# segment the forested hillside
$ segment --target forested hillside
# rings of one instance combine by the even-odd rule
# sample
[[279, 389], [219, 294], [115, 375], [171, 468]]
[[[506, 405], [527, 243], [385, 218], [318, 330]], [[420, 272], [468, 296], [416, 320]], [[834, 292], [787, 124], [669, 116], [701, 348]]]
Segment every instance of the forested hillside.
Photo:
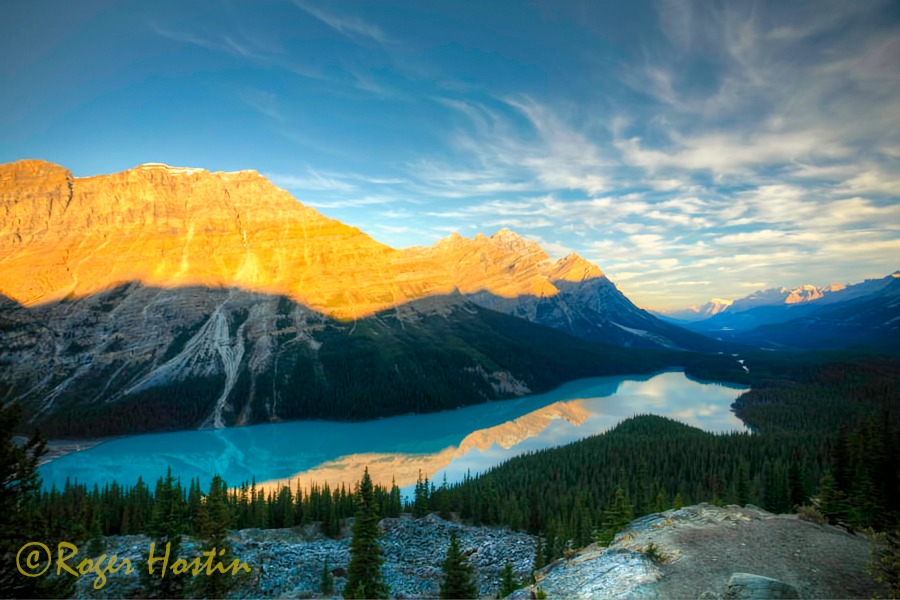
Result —
[[[539, 534], [543, 542], [537, 565], [596, 540], [609, 543], [615, 533], [636, 516], [698, 502], [755, 504], [773, 512], [790, 512], [804, 506], [805, 513], [853, 528], [896, 529], [900, 515], [900, 360], [894, 358], [850, 357], [837, 361], [834, 355], [790, 360], [757, 360], [754, 388], [735, 401], [735, 412], [752, 428], [754, 433], [710, 434], [663, 417], [642, 414], [626, 420], [609, 432], [561, 447], [524, 455], [455, 485], [420, 480], [411, 503], [403, 507], [398, 487], [374, 490], [381, 516], [397, 516], [405, 509], [420, 517], [431, 512], [477, 524], [502, 525]], [[358, 502], [355, 490], [314, 485], [311, 490], [289, 489], [265, 493], [249, 481], [227, 491], [226, 483], [215, 477], [210, 491], [202, 490], [197, 482], [180, 482], [170, 477], [125, 488], [113, 482], [101, 488], [68, 483], [64, 489], [39, 492], [34, 484], [34, 457], [40, 446], [27, 446], [9, 454], [4, 467], [15, 484], [4, 487], [9, 515], [15, 515], [19, 530], [4, 532], [6, 552], [28, 536], [101, 545], [105, 535], [158, 532], [162, 526], [175, 533], [207, 537], [217, 528], [277, 528], [319, 522], [325, 535], [339, 535], [342, 520], [355, 514]], [[16, 415], [13, 409], [5, 408], [3, 421], [8, 445]]]
[[430, 498], [431, 508], [453, 511], [476, 522], [503, 524], [545, 534], [547, 559], [557, 556], [567, 547], [579, 547], [598, 537], [607, 538], [633, 517], [678, 505], [700, 502], [755, 504], [774, 512], [788, 512], [798, 506], [814, 504], [829, 521], [884, 530], [896, 527], [900, 510], [897, 466], [900, 462], [900, 361], [892, 358], [823, 362], [820, 356], [816, 365], [809, 357], [805, 362], [777, 361], [759, 365], [763, 371], [753, 389], [735, 402], [735, 410], [756, 433], [710, 434], [658, 416], [638, 416], [623, 422], [610, 432], [565, 446], [518, 457], [462, 484], [435, 489]]

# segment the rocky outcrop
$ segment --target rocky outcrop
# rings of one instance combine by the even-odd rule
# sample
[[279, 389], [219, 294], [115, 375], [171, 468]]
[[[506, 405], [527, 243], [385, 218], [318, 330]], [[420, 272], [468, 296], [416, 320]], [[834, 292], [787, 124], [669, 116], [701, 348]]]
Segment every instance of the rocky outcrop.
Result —
[[[382, 519], [381, 526], [383, 533], [380, 543], [384, 560], [382, 571], [393, 597], [435, 598], [439, 596], [442, 563], [446, 555], [451, 530], [457, 532], [461, 547], [474, 567], [481, 596], [492, 597], [499, 588], [501, 575], [507, 561], [511, 563], [518, 579], [526, 580], [530, 573], [536, 541], [533, 536], [508, 530], [466, 526], [430, 515], [419, 520], [405, 516], [398, 519]], [[236, 578], [227, 596], [241, 598], [270, 597], [287, 598], [320, 597], [321, 574], [326, 560], [335, 578], [335, 596], [339, 597], [346, 582], [346, 570], [350, 561], [348, 524], [343, 538], [335, 540], [321, 536], [312, 527], [272, 530], [240, 530], [230, 536], [233, 556], [249, 565], [253, 573]], [[132, 561], [137, 568], [131, 576], [121, 572], [109, 575], [106, 585], [99, 590], [93, 589], [94, 574], [78, 578], [76, 596], [91, 598], [111, 598], [134, 597], [139, 589], [138, 569], [147, 565], [141, 553], [147, 553], [149, 539], [145, 536], [118, 536], [108, 538], [106, 552]], [[186, 541], [182, 555], [192, 557], [203, 551], [192, 539]]]
[[[532, 598], [541, 591], [551, 598], [845, 598], [868, 597], [886, 592], [866, 572], [869, 550], [869, 539], [832, 527], [803, 521], [792, 515], [774, 515], [751, 506], [723, 508], [702, 504], [638, 518], [607, 549], [592, 545], [535, 573], [537, 583], [514, 592], [513, 598]], [[518, 581], [529, 582], [536, 544], [534, 536], [502, 529], [467, 526], [430, 515], [419, 520], [407, 516], [381, 520], [383, 573], [394, 597], [437, 597], [450, 531], [456, 531], [463, 551], [475, 571], [480, 597], [494, 597], [499, 588], [502, 570], [508, 560]], [[249, 576], [237, 578], [227, 597], [319, 597], [321, 574], [326, 559], [335, 579], [335, 595], [341, 595], [349, 558], [349, 523], [341, 539], [324, 538], [312, 527], [272, 530], [242, 530], [231, 533], [233, 555], [253, 568]], [[94, 574], [78, 578], [77, 597], [133, 597], [139, 586], [137, 572], [127, 576], [124, 571], [110, 575], [103, 589], [93, 590]], [[106, 552], [130, 559], [138, 568], [146, 564], [140, 553], [146, 552], [150, 541], [144, 536], [108, 537]], [[188, 539], [182, 555], [197, 556], [203, 549]]]
[[347, 318], [370, 314], [393, 303], [392, 286], [404, 301], [402, 287], [389, 276], [381, 277], [381, 265], [389, 265], [396, 252], [359, 231], [304, 206], [254, 171], [219, 173], [149, 164], [114, 175], [74, 178], [64, 168], [34, 160], [0, 166], [0, 256], [4, 256], [0, 293], [25, 306], [94, 295], [128, 282], [171, 289], [179, 287], [228, 288], [290, 297], [307, 306]]
[[524, 598], [540, 589], [551, 597], [582, 598], [787, 598], [791, 597], [826, 598], [870, 597], [881, 590], [865, 569], [870, 557], [870, 541], [862, 535], [854, 535], [835, 527], [804, 521], [794, 515], [775, 515], [751, 506], [720, 507], [702, 504], [647, 516], [636, 520], [615, 538], [609, 548], [591, 546], [538, 572], [536, 585], [515, 595]]
[[726, 592], [724, 596], [725, 600], [784, 600], [801, 598], [796, 588], [780, 580], [747, 573], [735, 573], [729, 579]]

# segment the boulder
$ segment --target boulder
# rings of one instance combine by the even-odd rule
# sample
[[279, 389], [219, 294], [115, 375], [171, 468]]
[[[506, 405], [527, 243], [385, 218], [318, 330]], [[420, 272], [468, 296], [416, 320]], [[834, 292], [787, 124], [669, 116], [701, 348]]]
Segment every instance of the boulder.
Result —
[[729, 580], [725, 596], [726, 600], [767, 600], [798, 599], [802, 597], [795, 587], [780, 580], [754, 574], [744, 573], [733, 573]]

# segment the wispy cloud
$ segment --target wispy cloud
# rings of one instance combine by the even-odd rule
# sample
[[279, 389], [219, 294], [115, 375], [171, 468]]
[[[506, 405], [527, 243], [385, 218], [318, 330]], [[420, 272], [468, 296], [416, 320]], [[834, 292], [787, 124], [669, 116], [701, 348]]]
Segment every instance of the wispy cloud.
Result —
[[245, 104], [264, 116], [277, 121], [282, 122], [286, 119], [277, 105], [279, 104], [278, 97], [274, 94], [265, 90], [249, 89], [238, 90], [237, 94], [238, 98]]
[[341, 179], [321, 174], [313, 169], [308, 168], [305, 174], [301, 175], [294, 175], [274, 173], [265, 173], [265, 176], [277, 186], [286, 188], [290, 190], [317, 191], [357, 192], [357, 186], [351, 184]]
[[[151, 28], [160, 37], [245, 60], [253, 69], [275, 69], [302, 89], [325, 122], [336, 116], [335, 134], [314, 139], [290, 126], [301, 121], [287, 85], [266, 86], [263, 78], [232, 89], [240, 102], [279, 125], [275, 130], [297, 154], [270, 168], [272, 181], [293, 191], [306, 203], [382, 236], [395, 245], [422, 243], [451, 230], [472, 233], [510, 226], [542, 244], [553, 256], [572, 249], [593, 260], [643, 305], [667, 305], [693, 294], [690, 303], [703, 303], [703, 296], [736, 297], [757, 284], [823, 283], [841, 272], [871, 277], [891, 270], [900, 235], [900, 74], [900, 26], [885, 1], [709, 3], [701, 0], [658, 0], [656, 21], [622, 22], [632, 29], [621, 43], [560, 12], [559, 31], [591, 35], [597, 47], [568, 47], [564, 65], [534, 52], [535, 44], [562, 48], [551, 27], [535, 34], [534, 44], [517, 45], [514, 35], [496, 42], [482, 30], [467, 30], [465, 42], [454, 24], [421, 31], [402, 30], [392, 11], [351, 9], [315, 0], [293, 0], [302, 24], [329, 39], [321, 57], [293, 38], [268, 40], [235, 22], [229, 31], [211, 31], [198, 24], [189, 32], [161, 20]], [[354, 110], [373, 108], [371, 120], [338, 112], [343, 101]], [[566, 80], [558, 68], [570, 65], [578, 76]], [[388, 32], [407, 32], [402, 44]], [[603, 44], [622, 44], [608, 53]]]
[[309, 2], [298, 0], [294, 0], [294, 4], [299, 8], [340, 33], [349, 37], [360, 37], [372, 40], [380, 44], [392, 43], [391, 39], [375, 24], [367, 22], [360, 18], [352, 15], [340, 15], [323, 9]]
[[267, 60], [272, 57], [271, 48], [255, 39], [240, 34], [236, 32], [202, 35], [192, 32], [171, 30], [152, 21], [150, 28], [158, 35], [174, 41], [191, 45], [244, 58], [256, 60]]

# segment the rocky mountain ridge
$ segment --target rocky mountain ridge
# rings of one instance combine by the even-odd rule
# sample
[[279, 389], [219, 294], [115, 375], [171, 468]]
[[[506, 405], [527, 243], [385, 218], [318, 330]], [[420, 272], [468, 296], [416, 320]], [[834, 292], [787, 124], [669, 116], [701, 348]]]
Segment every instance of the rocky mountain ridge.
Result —
[[692, 306], [682, 309], [667, 311], [658, 311], [655, 313], [662, 317], [678, 321], [696, 321], [706, 319], [722, 312], [732, 305], [732, 300], [713, 298], [708, 302], [699, 306]]
[[852, 285], [833, 285], [823, 288], [809, 286], [793, 289], [782, 288], [760, 292], [734, 302], [729, 308], [707, 319], [682, 323], [685, 327], [702, 334], [730, 341], [773, 349], [843, 348], [857, 344], [887, 348], [895, 347], [900, 333], [900, 271], [882, 278], [866, 280]]
[[65, 168], [39, 160], [0, 165], [0, 398], [23, 400], [32, 418], [55, 436], [94, 436], [191, 427], [218, 427], [293, 418], [355, 419], [440, 409], [543, 389], [569, 378], [665, 367], [658, 359], [648, 363], [567, 337], [573, 335], [593, 342], [641, 348], [703, 348], [712, 341], [662, 322], [634, 306], [596, 266], [574, 254], [554, 262], [540, 247], [508, 230], [468, 239], [455, 234], [428, 248], [393, 249], [302, 204], [253, 171], [222, 173], [152, 164], [110, 175], [76, 178]]
[[[793, 288], [784, 286], [757, 290], [746, 296], [736, 299], [726, 299], [714, 298], [704, 305], [668, 311], [658, 311], [662, 316], [681, 321], [699, 321], [711, 318], [723, 313], [733, 314], [764, 307], [788, 306], [809, 303], [820, 305], [845, 301], [871, 294], [878, 291], [886, 285], [886, 278], [867, 280], [853, 284], [845, 283], [834, 283], [821, 287], [810, 284], [804, 284]], [[899, 271], [887, 277], [900, 277]]]
[[230, 288], [285, 297], [327, 317], [343, 320], [362, 318], [424, 298], [460, 294], [482, 306], [600, 341], [674, 347], [704, 343], [659, 321], [627, 300], [595, 265], [574, 254], [554, 262], [535, 242], [527, 241], [508, 229], [470, 239], [454, 234], [432, 246], [395, 250], [302, 204], [254, 171], [227, 173], [149, 164], [116, 174], [77, 178], [61, 166], [41, 161], [22, 161], [0, 166], [0, 294], [25, 307], [97, 295], [124, 284], [137, 283], [169, 289], [180, 287]]

